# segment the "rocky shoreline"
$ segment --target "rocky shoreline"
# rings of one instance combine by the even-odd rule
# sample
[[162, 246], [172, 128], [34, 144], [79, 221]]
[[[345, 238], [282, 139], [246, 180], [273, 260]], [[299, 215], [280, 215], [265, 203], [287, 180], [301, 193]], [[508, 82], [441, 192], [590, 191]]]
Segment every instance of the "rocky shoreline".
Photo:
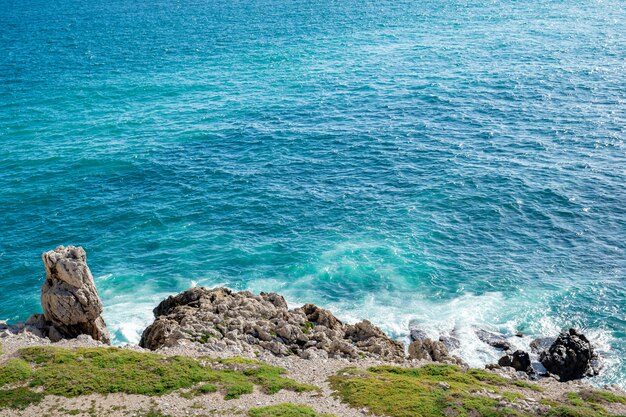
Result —
[[[235, 357], [253, 358], [287, 369], [295, 380], [314, 381], [324, 390], [323, 399], [313, 400], [304, 394], [283, 394], [290, 402], [314, 404], [319, 412], [333, 412], [342, 416], [364, 415], [368, 410], [353, 409], [338, 400], [328, 384], [328, 379], [347, 366], [370, 367], [378, 365], [391, 365], [406, 368], [418, 367], [428, 363], [441, 364], [466, 372], [470, 369], [460, 358], [449, 353], [458, 347], [458, 340], [451, 335], [432, 339], [419, 329], [411, 330], [411, 342], [408, 346], [387, 336], [382, 330], [366, 320], [353, 324], [345, 324], [329, 311], [311, 304], [290, 310], [283, 296], [273, 293], [235, 292], [226, 288], [209, 289], [198, 287], [164, 299], [154, 310], [155, 320], [144, 330], [139, 346], [125, 346], [126, 350], [141, 352], [153, 351], [170, 356], [230, 358]], [[103, 308], [82, 248], [70, 246], [57, 248], [42, 255], [46, 272], [46, 279], [41, 292], [43, 314], [34, 314], [26, 322], [13, 325], [4, 324], [0, 329], [0, 340], [4, 347], [4, 354], [0, 358], [0, 365], [18, 355], [24, 347], [56, 345], [69, 348], [102, 347], [110, 345], [110, 337], [102, 315]], [[598, 374], [598, 356], [589, 340], [574, 328], [553, 338], [538, 339], [530, 345], [539, 360], [539, 368], [531, 360], [528, 352], [514, 350], [503, 335], [477, 329], [476, 334], [481, 341], [502, 351], [503, 355], [497, 364], [488, 365], [486, 371], [513, 381], [539, 381], [547, 392], [558, 395], [574, 387], [586, 386], [584, 379]], [[42, 404], [19, 410], [20, 415], [40, 415]], [[521, 411], [540, 414], [544, 411], [534, 409], [531, 403]], [[168, 409], [163, 401], [158, 400], [159, 410]], [[218, 408], [217, 415], [229, 415], [224, 409]], [[615, 387], [604, 387], [612, 392], [622, 393]], [[256, 401], [274, 403], [276, 398]], [[145, 405], [147, 399], [143, 399], [137, 403]], [[174, 411], [172, 415], [185, 415]], [[169, 399], [174, 403], [184, 401]]]

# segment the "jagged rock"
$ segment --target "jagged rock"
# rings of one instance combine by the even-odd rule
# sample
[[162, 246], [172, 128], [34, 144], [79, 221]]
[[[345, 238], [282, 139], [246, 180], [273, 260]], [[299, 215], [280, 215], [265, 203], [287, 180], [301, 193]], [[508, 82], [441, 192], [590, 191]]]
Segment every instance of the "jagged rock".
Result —
[[428, 360], [446, 363], [455, 363], [460, 365], [464, 365], [461, 359], [450, 355], [448, 350], [441, 341], [434, 341], [429, 338], [422, 340], [417, 340], [411, 343], [408, 349], [409, 359]]
[[534, 373], [531, 363], [530, 357], [528, 353], [521, 350], [517, 350], [511, 354], [508, 354], [500, 358], [497, 365], [511, 367], [518, 371], [529, 373]]
[[531, 352], [538, 354], [546, 350], [553, 344], [556, 339], [557, 338], [551, 337], [543, 337], [535, 339], [530, 343]]
[[393, 340], [386, 336], [384, 332], [367, 320], [365, 320], [353, 325], [349, 325], [345, 327], [344, 337], [352, 341], [360, 349], [382, 357], [404, 357], [404, 345], [397, 341]]
[[481, 329], [476, 329], [475, 333], [480, 340], [489, 345], [495, 348], [504, 350], [506, 351], [511, 349], [511, 346], [506, 337], [500, 334], [495, 333], [491, 332]]
[[324, 326], [332, 330], [342, 327], [342, 322], [335, 317], [327, 310], [318, 307], [312, 304], [307, 304], [302, 307], [302, 309], [306, 315], [308, 321]]
[[41, 290], [41, 301], [44, 313], [40, 315], [33, 315], [28, 319], [25, 328], [35, 334], [39, 333], [54, 342], [63, 339], [74, 338], [83, 334], [91, 336], [95, 340], [110, 344], [110, 337], [102, 316], [103, 307], [97, 292], [93, 278], [86, 261], [86, 254], [83, 248], [71, 246], [66, 247], [60, 246], [54, 250], [45, 252], [42, 257], [46, 271], [46, 279]]
[[140, 346], [154, 350], [164, 346], [172, 346], [190, 341], [200, 343], [210, 350], [222, 351], [226, 348], [243, 352], [257, 352], [263, 349], [279, 356], [295, 354], [304, 358], [331, 357], [357, 358], [365, 355], [389, 360], [400, 360], [404, 358], [403, 344], [389, 338], [379, 329], [367, 321], [351, 325], [345, 325], [328, 311], [311, 304], [290, 311], [283, 297], [275, 293], [263, 293], [256, 295], [246, 291], [234, 292], [225, 288], [209, 289], [198, 287], [167, 298], [154, 309], [155, 320], [143, 333]]
[[589, 340], [575, 329], [571, 328], [567, 333], [561, 333], [547, 351], [542, 352], [539, 358], [540, 361], [550, 373], [558, 376], [562, 382], [580, 378], [597, 374], [591, 365], [597, 356]]

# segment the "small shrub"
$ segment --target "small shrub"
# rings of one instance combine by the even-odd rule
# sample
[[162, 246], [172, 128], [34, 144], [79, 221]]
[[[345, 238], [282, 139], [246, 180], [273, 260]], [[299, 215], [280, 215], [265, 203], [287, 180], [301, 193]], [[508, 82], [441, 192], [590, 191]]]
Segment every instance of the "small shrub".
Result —
[[248, 411], [248, 415], [251, 417], [335, 417], [330, 414], [317, 414], [311, 407], [302, 405], [297, 405], [290, 403], [283, 403], [276, 405], [257, 408], [253, 408]]
[[21, 359], [10, 359], [3, 364], [0, 368], [0, 386], [14, 383], [24, 381], [31, 377], [32, 373], [32, 370], [29, 364], [25, 361]]
[[44, 393], [38, 393], [26, 388], [21, 387], [13, 389], [0, 390], [0, 409], [8, 408], [17, 409], [23, 409], [29, 406], [29, 405], [39, 403], [44, 397]]

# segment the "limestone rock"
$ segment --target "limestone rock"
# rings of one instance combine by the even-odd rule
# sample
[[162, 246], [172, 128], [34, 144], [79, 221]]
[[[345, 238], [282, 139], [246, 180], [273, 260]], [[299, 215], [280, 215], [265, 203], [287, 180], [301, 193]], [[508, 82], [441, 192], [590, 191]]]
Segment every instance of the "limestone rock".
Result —
[[59, 246], [55, 250], [43, 253], [42, 257], [46, 271], [46, 279], [41, 290], [41, 301], [44, 313], [40, 315], [33, 315], [26, 323], [27, 329], [33, 332], [37, 330], [54, 341], [76, 337], [83, 334], [91, 336], [95, 340], [110, 344], [110, 337], [102, 316], [103, 307], [97, 292], [93, 278], [86, 261], [86, 254], [83, 248], [71, 246], [65, 247]]
[[539, 358], [540, 361], [550, 373], [557, 375], [560, 379], [563, 382], [597, 374], [597, 371], [593, 369], [592, 364], [596, 360], [597, 356], [590, 342], [583, 334], [572, 328], [566, 333], [561, 333], [547, 351], [542, 352]]
[[402, 344], [389, 338], [379, 329], [367, 321], [351, 325], [345, 325], [328, 311], [311, 304], [290, 310], [283, 297], [275, 293], [263, 293], [256, 295], [246, 291], [234, 292], [226, 288], [209, 289], [197, 287], [167, 298], [154, 309], [155, 320], [143, 333], [139, 346], [154, 350], [161, 347], [193, 342], [201, 344], [208, 350], [222, 351], [227, 348], [249, 353], [267, 351], [279, 356], [295, 354], [304, 358], [336, 357], [355, 358], [366, 356], [395, 360], [404, 360], [404, 350]]
[[434, 341], [429, 338], [422, 340], [416, 340], [409, 345], [408, 351], [410, 359], [428, 360], [445, 363], [453, 363], [461, 365], [464, 365], [462, 361], [458, 358], [450, 355], [448, 350], [442, 341]]

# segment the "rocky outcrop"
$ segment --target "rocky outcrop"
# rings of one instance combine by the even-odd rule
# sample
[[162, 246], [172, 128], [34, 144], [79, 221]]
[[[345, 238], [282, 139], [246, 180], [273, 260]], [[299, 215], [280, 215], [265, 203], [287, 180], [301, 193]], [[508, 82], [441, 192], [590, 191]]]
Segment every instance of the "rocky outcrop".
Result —
[[425, 360], [438, 362], [459, 364], [460, 365], [464, 365], [463, 361], [459, 358], [451, 355], [443, 342], [439, 341], [434, 341], [428, 337], [423, 339], [414, 341], [410, 344], [408, 349], [409, 359]]
[[593, 369], [592, 364], [597, 357], [592, 345], [586, 337], [575, 329], [571, 328], [568, 333], [561, 333], [550, 347], [549, 349], [541, 353], [539, 359], [540, 361], [550, 373], [558, 376], [562, 382], [581, 378], [585, 376], [592, 376], [597, 374], [597, 371]]
[[41, 301], [44, 313], [31, 316], [26, 323], [26, 329], [55, 341], [74, 338], [80, 335], [89, 335], [95, 340], [110, 344], [110, 337], [102, 316], [103, 307], [95, 286], [94, 280], [86, 261], [86, 254], [83, 248], [71, 246], [66, 247], [60, 246], [54, 250], [44, 253], [42, 257], [46, 271], [46, 279], [41, 290]]
[[[457, 349], [461, 346], [460, 340], [454, 336], [448, 335], [442, 335], [438, 337], [438, 341], [442, 343], [448, 351], [452, 350]], [[429, 338], [427, 333], [423, 330], [415, 328], [411, 329], [409, 335], [411, 342], [420, 341], [422, 342]]]
[[154, 350], [163, 347], [194, 342], [200, 343], [208, 350], [221, 351], [227, 349], [232, 352], [256, 352], [265, 350], [279, 356], [295, 354], [304, 358], [329, 357], [341, 357], [354, 358], [368, 356], [392, 360], [404, 360], [404, 348], [402, 344], [389, 338], [379, 329], [366, 320], [353, 325], [345, 325], [328, 311], [311, 304], [290, 311], [283, 297], [275, 293], [263, 293], [256, 295], [246, 291], [234, 292], [225, 288], [208, 289], [197, 287], [167, 298], [154, 309], [155, 320], [143, 333], [140, 346]]
[[531, 363], [530, 357], [528, 353], [521, 350], [516, 350], [514, 353], [508, 354], [504, 356], [499, 359], [498, 364], [503, 367], [511, 367], [518, 371], [524, 372], [530, 374], [534, 373]]

